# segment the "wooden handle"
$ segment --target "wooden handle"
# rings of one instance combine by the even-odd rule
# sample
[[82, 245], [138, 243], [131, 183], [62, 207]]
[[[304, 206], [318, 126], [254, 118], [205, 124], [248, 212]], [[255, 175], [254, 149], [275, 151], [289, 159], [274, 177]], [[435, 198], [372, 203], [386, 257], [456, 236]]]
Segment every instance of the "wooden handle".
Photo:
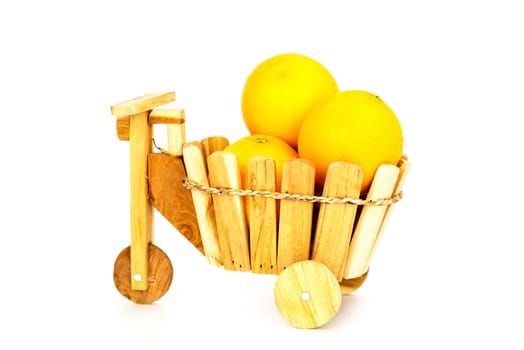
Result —
[[185, 109], [167, 108], [158, 108], [150, 112], [149, 119], [149, 123], [152, 124], [185, 124]]
[[[288, 266], [296, 262], [309, 259], [311, 240], [313, 209], [313, 202], [286, 200], [282, 200], [280, 203], [277, 256], [277, 269], [279, 273]], [[314, 195], [315, 175], [315, 168], [311, 161], [303, 159], [292, 159], [285, 162], [283, 166], [281, 192], [295, 194], [310, 195]]]
[[[193, 202], [195, 209], [198, 224], [201, 235], [205, 253], [208, 263], [218, 266], [222, 266], [222, 260], [218, 240], [218, 236], [211, 194], [201, 191], [191, 191]], [[183, 145], [183, 159], [188, 178], [204, 186], [209, 186], [206, 169], [200, 143], [198, 142], [190, 142]]]
[[[248, 198], [248, 217], [250, 237], [251, 264], [253, 273], [260, 273], [271, 274], [275, 273], [277, 263], [276, 259], [277, 253], [277, 208], [275, 199], [257, 196]], [[274, 192], [276, 188], [276, 183], [275, 162], [270, 158], [256, 157], [250, 160], [248, 168], [249, 180], [249, 189], [254, 190], [264, 190]]]
[[170, 91], [168, 92], [152, 93], [138, 97], [128, 100], [122, 102], [111, 106], [111, 111], [112, 115], [117, 116], [129, 116], [152, 110], [157, 107], [171, 102], [175, 100], [176, 96], [174, 91]]
[[[246, 271], [250, 271], [249, 235], [245, 210], [244, 198], [237, 196], [223, 195], [213, 194], [217, 227], [219, 238], [219, 243], [225, 269], [229, 270]], [[232, 153], [221, 151], [217, 151], [208, 156], [209, 179], [211, 187], [224, 187], [236, 189], [240, 189], [241, 178], [236, 155]]]
[[[185, 123], [185, 113], [183, 109], [167, 109], [164, 108], [160, 109], [156, 109], [151, 111], [149, 115], [149, 124], [153, 125], [154, 124], [182, 125]], [[123, 116], [118, 116], [116, 125], [117, 133], [118, 138], [123, 141], [129, 141], [129, 137], [130, 117], [128, 114]], [[184, 130], [184, 138], [185, 136], [185, 128]]]
[[[345, 260], [348, 253], [349, 245], [353, 230], [354, 222], [357, 211], [357, 206], [352, 204], [335, 204], [321, 203], [315, 234], [315, 238], [312, 253], [312, 259], [324, 263], [335, 275], [340, 282], [343, 279], [346, 266]], [[342, 198], [359, 198], [363, 179], [363, 172], [360, 166], [351, 163], [343, 162], [334, 162], [329, 165], [323, 191], [323, 196], [327, 197]]]
[[[387, 205], [377, 206], [373, 205], [363, 206], [362, 211], [358, 220], [350, 245], [346, 265], [345, 280], [362, 276], [368, 270], [372, 252], [379, 234], [380, 229], [387, 209]], [[366, 199], [371, 200], [381, 199], [390, 197], [393, 193], [399, 174], [399, 168], [391, 164], [381, 164], [377, 170]]]

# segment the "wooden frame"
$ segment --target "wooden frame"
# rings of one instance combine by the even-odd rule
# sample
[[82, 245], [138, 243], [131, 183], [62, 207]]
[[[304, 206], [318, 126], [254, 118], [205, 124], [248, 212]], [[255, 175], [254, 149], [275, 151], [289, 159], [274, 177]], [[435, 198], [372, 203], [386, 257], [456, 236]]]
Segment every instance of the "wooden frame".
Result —
[[[303, 159], [290, 160], [284, 166], [281, 192], [275, 192], [275, 165], [272, 159], [261, 157], [253, 158], [249, 165], [250, 178], [255, 179], [246, 190], [240, 188], [240, 178], [236, 155], [223, 151], [230, 142], [224, 137], [212, 137], [199, 141], [185, 142], [185, 115], [182, 109], [158, 109], [158, 107], [176, 100], [174, 91], [146, 95], [111, 106], [111, 113], [116, 116], [117, 137], [130, 143], [130, 203], [131, 237], [130, 254], [121, 254], [115, 265], [115, 283], [120, 292], [133, 301], [140, 303], [152, 303], [166, 292], [172, 277], [167, 275], [157, 292], [151, 280], [163, 280], [158, 265], [168, 266], [166, 274], [173, 274], [168, 259], [153, 247], [153, 213], [156, 208], [205, 256], [208, 263], [230, 270], [279, 275], [275, 287], [275, 302], [283, 317], [292, 325], [301, 328], [316, 328], [328, 322], [338, 311], [341, 295], [354, 292], [366, 280], [371, 260], [394, 205], [401, 197], [402, 187], [411, 164], [405, 156], [396, 164], [384, 164], [379, 167], [367, 195], [361, 193], [362, 169], [357, 165], [345, 162], [335, 162], [330, 165], [322, 193], [314, 195], [314, 166], [310, 161]], [[153, 148], [153, 124], [167, 124], [169, 151]], [[129, 259], [129, 279], [122, 283], [122, 272], [127, 262], [120, 259]], [[160, 259], [151, 259], [151, 254], [158, 255]]]

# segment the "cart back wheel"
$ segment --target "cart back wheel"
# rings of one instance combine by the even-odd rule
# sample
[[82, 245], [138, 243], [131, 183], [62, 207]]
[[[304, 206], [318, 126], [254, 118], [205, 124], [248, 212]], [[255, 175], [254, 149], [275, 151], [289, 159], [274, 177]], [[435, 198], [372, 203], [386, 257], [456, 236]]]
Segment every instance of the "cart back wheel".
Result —
[[343, 279], [340, 283], [341, 288], [343, 296], [344, 295], [348, 295], [352, 293], [361, 287], [367, 278], [369, 270], [365, 272], [362, 276], [350, 279]]
[[133, 290], [131, 287], [131, 246], [125, 248], [118, 256], [115, 262], [113, 275], [116, 288], [123, 296], [132, 301], [139, 304], [150, 304], [161, 298], [169, 290], [173, 276], [173, 270], [171, 262], [168, 256], [158, 247], [150, 243], [148, 247], [148, 286], [147, 290]]
[[293, 326], [297, 328], [317, 328], [322, 326], [329, 322], [337, 313], [341, 306], [342, 296], [340, 286], [338, 281], [332, 272], [322, 263], [310, 260], [295, 263], [287, 267], [277, 278], [274, 288], [274, 297], [277, 308], [285, 320]]

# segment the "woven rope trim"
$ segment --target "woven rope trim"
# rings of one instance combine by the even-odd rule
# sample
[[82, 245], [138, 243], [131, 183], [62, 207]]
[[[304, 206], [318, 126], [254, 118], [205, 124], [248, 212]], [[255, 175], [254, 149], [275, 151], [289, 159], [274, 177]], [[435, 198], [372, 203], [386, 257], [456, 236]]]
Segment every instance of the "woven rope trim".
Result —
[[211, 194], [220, 195], [238, 196], [243, 197], [260, 197], [277, 199], [282, 200], [290, 200], [317, 203], [338, 204], [350, 204], [366, 206], [369, 205], [380, 206], [387, 205], [391, 205], [402, 199], [403, 195], [402, 191], [388, 198], [369, 200], [350, 198], [327, 197], [321, 196], [295, 194], [258, 190], [250, 190], [236, 189], [224, 187], [215, 187], [205, 186], [189, 179], [184, 179], [183, 186], [188, 189], [200, 191]]
[[[339, 204], [349, 204], [365, 206], [376, 206], [391, 205], [401, 200], [403, 196], [403, 192], [401, 191], [388, 198], [374, 199], [367, 200], [351, 198], [328, 197], [322, 196], [309, 195], [293, 194], [260, 190], [252, 190], [236, 189], [224, 187], [215, 187], [205, 186], [189, 179], [185, 179], [182, 184], [186, 189], [199, 191], [211, 194], [220, 195], [238, 196], [243, 197], [260, 197], [284, 200], [290, 200], [316, 203]], [[172, 155], [170, 152], [158, 146], [153, 138], [153, 145], [162, 153]]]

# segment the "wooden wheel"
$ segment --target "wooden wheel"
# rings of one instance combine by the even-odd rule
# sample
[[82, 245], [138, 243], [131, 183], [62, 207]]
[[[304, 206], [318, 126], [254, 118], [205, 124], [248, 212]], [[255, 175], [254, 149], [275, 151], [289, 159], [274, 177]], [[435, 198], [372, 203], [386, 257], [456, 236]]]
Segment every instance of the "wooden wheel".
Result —
[[277, 308], [284, 319], [293, 326], [299, 328], [317, 328], [322, 326], [329, 322], [337, 313], [341, 306], [342, 296], [340, 286], [338, 281], [332, 272], [322, 263], [310, 260], [295, 263], [285, 269], [278, 277], [274, 287], [274, 297]]
[[369, 270], [361, 276], [356, 278], [348, 279], [343, 279], [340, 283], [341, 290], [343, 295], [348, 295], [360, 288], [367, 278]]
[[173, 278], [173, 270], [171, 262], [167, 255], [159, 248], [153, 244], [149, 244], [148, 249], [148, 286], [147, 290], [133, 290], [131, 287], [131, 246], [125, 248], [118, 256], [115, 262], [113, 276], [115, 285], [117, 289], [123, 296], [132, 301], [139, 304], [149, 304], [154, 302], [161, 298], [169, 289]]

